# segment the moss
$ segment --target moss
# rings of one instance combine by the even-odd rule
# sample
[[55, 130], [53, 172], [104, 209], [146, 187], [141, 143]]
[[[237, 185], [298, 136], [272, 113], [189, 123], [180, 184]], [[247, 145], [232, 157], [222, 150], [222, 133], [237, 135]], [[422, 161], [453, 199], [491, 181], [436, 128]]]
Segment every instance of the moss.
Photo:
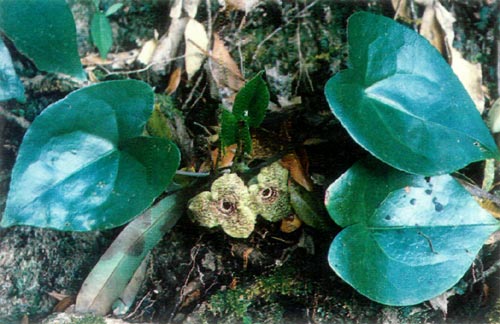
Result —
[[[296, 277], [294, 268], [288, 266], [280, 268], [275, 271], [268, 276], [258, 279], [250, 285], [245, 286], [220, 292], [212, 296], [209, 301], [209, 308], [212, 315], [223, 318], [228, 323], [238, 321], [244, 323], [263, 322], [258, 314], [265, 314], [265, 320], [275, 323], [283, 319], [284, 313], [284, 304], [293, 304], [297, 298], [301, 298], [310, 294], [312, 290], [311, 284], [307, 281], [300, 280]], [[254, 312], [258, 308], [259, 312]]]
[[106, 324], [106, 322], [102, 317], [90, 315], [89, 316], [85, 316], [81, 318], [75, 318], [71, 320], [70, 324]]
[[487, 316], [488, 320], [488, 323], [493, 324], [500, 324], [500, 297], [498, 297], [495, 303], [495, 304], [490, 311]]

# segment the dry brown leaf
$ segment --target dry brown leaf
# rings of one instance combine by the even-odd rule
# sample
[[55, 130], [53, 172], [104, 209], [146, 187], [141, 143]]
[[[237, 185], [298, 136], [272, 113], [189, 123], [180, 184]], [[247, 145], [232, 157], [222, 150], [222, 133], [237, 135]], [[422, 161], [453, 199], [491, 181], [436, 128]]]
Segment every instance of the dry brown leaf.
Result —
[[59, 301], [60, 301], [70, 296], [70, 295], [59, 293], [55, 291], [50, 292], [46, 293], [53, 298]]
[[225, 9], [230, 11], [233, 10], [243, 11], [246, 13], [248, 13], [258, 5], [260, 0], [225, 0]]
[[295, 215], [291, 215], [289, 216], [284, 218], [281, 222], [280, 228], [281, 232], [286, 233], [291, 233], [295, 231], [301, 227], [302, 223], [302, 221]]
[[491, 132], [494, 133], [499, 133], [500, 131], [500, 99], [497, 99], [493, 104], [488, 112], [487, 120], [488, 128], [489, 126]]
[[185, 42], [186, 46], [185, 51], [185, 68], [189, 79], [191, 79], [195, 73], [199, 70], [205, 58], [208, 51], [208, 47], [209, 41], [207, 34], [203, 25], [194, 19], [189, 19], [184, 32]]
[[108, 54], [108, 56], [111, 60], [112, 61], [111, 66], [113, 69], [124, 69], [131, 65], [131, 64], [135, 62], [139, 54], [139, 49], [135, 49], [128, 51], [124, 52], [114, 53]]
[[76, 300], [76, 297], [74, 296], [67, 296], [56, 304], [53, 309], [53, 312], [58, 312], [58, 313], [66, 311], [70, 306], [75, 304]]
[[200, 1], [201, 0], [184, 0], [183, 8], [184, 10], [190, 18], [195, 18], [198, 8]]
[[174, 0], [169, 14], [170, 18], [175, 18], [177, 19], [181, 17], [182, 12], [183, 0]]
[[213, 78], [219, 88], [227, 87], [232, 90], [237, 91], [242, 88], [245, 82], [236, 62], [234, 61], [224, 43], [216, 33], [213, 34], [213, 45], [212, 54], [210, 62], [210, 67]]
[[81, 64], [84, 66], [90, 66], [103, 65], [107, 65], [112, 63], [112, 61], [107, 59], [102, 59], [99, 54], [95, 53], [92, 53], [81, 59]]
[[446, 41], [446, 35], [444, 30], [441, 24], [436, 16], [436, 4], [426, 5], [422, 19], [420, 30], [420, 34], [426, 38], [443, 56], [449, 62], [451, 55], [448, 51], [448, 47]]
[[443, 7], [439, 1], [427, 1], [423, 2], [425, 5], [425, 9], [420, 30], [420, 33], [434, 45], [451, 64], [452, 69], [462, 83], [474, 102], [480, 114], [484, 111], [484, 106], [485, 100], [482, 85], [482, 69], [479, 63], [473, 64], [464, 59], [459, 51], [453, 48], [454, 33], [453, 26], [455, 19], [452, 14]]
[[218, 148], [214, 149], [211, 153], [212, 164], [214, 168], [224, 168], [232, 166], [233, 161], [236, 153], [237, 148], [237, 144], [233, 144], [223, 149], [223, 153], [220, 157], [219, 154], [219, 150]]
[[282, 157], [280, 161], [281, 164], [284, 168], [288, 169], [293, 180], [309, 191], [313, 191], [313, 185], [312, 181], [309, 176], [307, 170], [307, 164], [298, 157], [296, 153], [289, 153]]
[[161, 37], [155, 50], [152, 57], [151, 62], [153, 71], [157, 72], [161, 72], [165, 70], [166, 65], [170, 63], [174, 58], [177, 54], [178, 47], [182, 40], [186, 26], [189, 18], [185, 17], [185, 18], [172, 18], [168, 31]]
[[144, 43], [136, 60], [144, 65], [148, 65], [151, 61], [155, 50], [158, 44], [158, 40], [154, 38], [153, 38]]
[[408, 0], [391, 0], [393, 8], [394, 8], [395, 12], [395, 19], [399, 18], [405, 20], [411, 20], [412, 18]]
[[168, 85], [165, 91], [168, 95], [170, 95], [175, 92], [178, 87], [180, 83], [181, 77], [181, 73], [182, 71], [180, 67], [177, 67], [171, 74], [170, 76]]
[[443, 314], [445, 318], [447, 316], [448, 306], [448, 300], [450, 297], [455, 295], [457, 293], [452, 289], [448, 291], [447, 291], [436, 297], [429, 300], [429, 302], [431, 306], [434, 310], [440, 310]]
[[452, 68], [454, 72], [462, 83], [474, 102], [478, 111], [482, 114], [484, 110], [485, 101], [485, 97], [482, 85], [482, 71], [481, 64], [477, 63], [473, 64], [463, 58], [462, 54], [457, 50], [455, 48], [451, 48], [452, 58]]

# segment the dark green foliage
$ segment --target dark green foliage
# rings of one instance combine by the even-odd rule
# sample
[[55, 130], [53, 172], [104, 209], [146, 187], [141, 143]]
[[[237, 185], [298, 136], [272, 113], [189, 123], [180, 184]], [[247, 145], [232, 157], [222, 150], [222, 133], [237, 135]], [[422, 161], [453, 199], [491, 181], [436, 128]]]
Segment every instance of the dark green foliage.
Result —
[[82, 79], [87, 79], [81, 65], [77, 50], [75, 24], [70, 10], [64, 0], [53, 0], [49, 1], [41, 0], [24, 1], [12, 0], [0, 0], [0, 29], [11, 39], [18, 50], [32, 60], [39, 69], [44, 71], [67, 74]]
[[96, 12], [92, 19], [90, 28], [92, 39], [93, 44], [97, 47], [102, 58], [105, 59], [111, 47], [113, 42], [113, 38], [111, 26], [107, 17], [104, 13], [100, 12]]
[[479, 206], [464, 188], [448, 175], [438, 176], [431, 178], [407, 174], [375, 161], [364, 161], [355, 165], [329, 187], [325, 200], [328, 211], [335, 222], [345, 228], [333, 241], [328, 257], [330, 265], [337, 274], [362, 294], [380, 303], [400, 306], [416, 304], [435, 297], [455, 285], [463, 275], [490, 234], [500, 228], [500, 223]]
[[350, 47], [350, 69], [342, 71], [329, 80], [325, 88], [326, 97], [333, 112], [353, 138], [357, 142], [376, 157], [398, 169], [417, 174], [430, 175], [450, 173], [475, 161], [497, 157], [499, 153], [495, 143], [468, 94], [449, 66], [438, 52], [420, 35], [388, 18], [362, 12], [354, 14], [348, 21], [348, 39]]
[[252, 143], [250, 131], [250, 127], [256, 128], [260, 126], [265, 116], [266, 110], [269, 104], [270, 96], [269, 92], [265, 83], [261, 76], [261, 72], [248, 81], [242, 89], [237, 93], [233, 107], [232, 113], [223, 108], [220, 119], [221, 129], [220, 135], [222, 149], [233, 144], [238, 144], [241, 150], [246, 153], [252, 153]]
[[145, 125], [152, 111], [153, 103], [153, 91], [147, 84], [133, 80], [104, 82], [78, 90], [45, 109], [35, 120], [26, 134], [20, 149], [13, 172], [6, 209], [1, 226], [10, 226], [18, 224], [55, 228], [61, 230], [83, 231], [116, 227], [127, 222], [147, 208], [158, 195], [166, 189], [179, 165], [180, 156], [177, 147], [167, 139], [142, 136]]

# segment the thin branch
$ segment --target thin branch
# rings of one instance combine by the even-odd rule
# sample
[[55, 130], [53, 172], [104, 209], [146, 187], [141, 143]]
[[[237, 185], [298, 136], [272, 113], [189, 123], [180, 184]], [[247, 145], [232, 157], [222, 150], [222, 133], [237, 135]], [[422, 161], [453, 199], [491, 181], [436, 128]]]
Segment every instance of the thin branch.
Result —
[[140, 69], [127, 71], [110, 71], [102, 65], [96, 65], [107, 73], [107, 75], [126, 75], [144, 72], [148, 70], [152, 67], [156, 65], [162, 65], [181, 59], [185, 58], [185, 55], [180, 55], [182, 56], [179, 56], [153, 63], [151, 63]]
[[251, 61], [255, 61], [260, 50], [264, 43], [270, 40], [275, 34], [279, 32], [293, 21], [299, 18], [303, 18], [303, 14], [307, 12], [310, 8], [316, 4], [320, 0], [315, 0], [308, 5], [294, 16], [289, 19], [284, 26], [281, 26], [277, 28], [272, 32], [263, 40], [258, 44], [254, 54]]
[[20, 126], [25, 129], [29, 128], [30, 124], [31, 123], [24, 118], [20, 116], [17, 116], [6, 110], [4, 107], [0, 106], [0, 114], [9, 120], [11, 120], [15, 122]]

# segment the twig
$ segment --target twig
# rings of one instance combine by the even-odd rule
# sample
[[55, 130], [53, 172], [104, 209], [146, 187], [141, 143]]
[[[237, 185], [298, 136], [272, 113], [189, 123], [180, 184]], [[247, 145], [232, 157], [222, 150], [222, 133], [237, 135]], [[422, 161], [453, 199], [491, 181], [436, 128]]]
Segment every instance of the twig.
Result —
[[500, 270], [500, 260], [497, 260], [493, 265], [483, 272], [482, 278], [486, 278], [494, 273], [499, 270]]
[[417, 234], [423, 237], [427, 240], [430, 249], [433, 254], [438, 254], [434, 249], [432, 242], [432, 240], [426, 235], [420, 231], [418, 231]]
[[31, 123], [24, 118], [20, 116], [17, 116], [6, 110], [4, 107], [0, 106], [0, 114], [9, 120], [13, 120], [15, 122], [20, 126], [25, 129], [29, 128], [30, 124]]
[[255, 61], [260, 50], [264, 43], [270, 40], [276, 33], [280, 32], [280, 31], [294, 20], [300, 18], [302, 18], [302, 15], [319, 1], [320, 0], [315, 0], [308, 5], [294, 16], [289, 19], [284, 26], [281, 26], [277, 28], [272, 32], [263, 40], [257, 45], [255, 52], [252, 58], [252, 61]]
[[104, 70], [107, 74], [108, 75], [127, 75], [131, 74], [144, 72], [148, 70], [152, 67], [156, 65], [161, 65], [185, 58], [185, 55], [181, 55], [173, 58], [167, 59], [157, 62], [148, 64], [143, 68], [135, 70], [125, 71], [110, 71], [107, 69], [102, 65], [96, 65], [100, 68]]
[[295, 91], [295, 93], [298, 93], [298, 89], [300, 84], [300, 80], [304, 70], [305, 77], [309, 84], [311, 91], [315, 90], [314, 89], [312, 82], [312, 81], [306, 67], [304, 65], [304, 60], [301, 49], [301, 40], [300, 35], [301, 37], [300, 30], [300, 24], [297, 24], [296, 36], [297, 40], [297, 47], [299, 62], [299, 76], [297, 84]]
[[190, 93], [188, 97], [184, 102], [181, 108], [181, 111], [184, 111], [186, 108], [188, 104], [192, 99], [196, 90], [200, 84], [202, 80], [202, 75], [199, 75], [196, 82], [194, 86], [190, 92]]

